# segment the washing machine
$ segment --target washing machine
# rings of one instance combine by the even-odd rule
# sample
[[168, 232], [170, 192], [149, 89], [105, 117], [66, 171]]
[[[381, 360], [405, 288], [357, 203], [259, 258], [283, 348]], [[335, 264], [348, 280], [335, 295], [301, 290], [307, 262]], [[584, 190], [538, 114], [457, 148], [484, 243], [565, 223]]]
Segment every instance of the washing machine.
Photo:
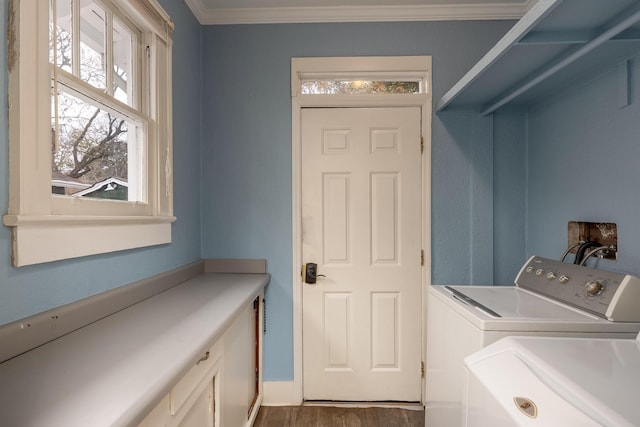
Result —
[[507, 337], [492, 344], [465, 359], [467, 374], [464, 404], [464, 427], [503, 427], [526, 426], [553, 427], [559, 426], [594, 427], [640, 427], [640, 411], [638, 407], [637, 388], [640, 383], [640, 340], [620, 339], [549, 338], [541, 337]]
[[429, 291], [428, 304], [425, 409], [426, 427], [444, 427], [461, 426], [463, 422], [462, 403], [466, 378], [464, 358], [500, 339], [509, 336], [533, 336], [634, 339], [640, 330], [640, 279], [634, 276], [601, 270], [534, 256], [523, 265], [512, 286], [432, 286]]

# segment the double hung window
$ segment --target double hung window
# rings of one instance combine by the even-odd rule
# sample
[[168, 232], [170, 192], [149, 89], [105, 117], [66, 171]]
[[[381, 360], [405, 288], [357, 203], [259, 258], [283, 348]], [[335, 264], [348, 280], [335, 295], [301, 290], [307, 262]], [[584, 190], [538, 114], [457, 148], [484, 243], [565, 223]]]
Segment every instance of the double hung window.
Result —
[[92, 0], [51, 0], [49, 19], [49, 56], [52, 72], [51, 120], [52, 136], [52, 178], [56, 178], [51, 187], [54, 194], [145, 202], [145, 174], [142, 160], [145, 152], [147, 119], [140, 100], [141, 76], [139, 64], [142, 56], [142, 32], [125, 15]]
[[12, 227], [13, 263], [17, 266], [171, 242], [172, 201], [171, 51], [173, 23], [155, 0], [48, 0], [10, 3], [9, 70], [10, 130], [10, 190], [9, 213], [3, 217], [4, 225]]

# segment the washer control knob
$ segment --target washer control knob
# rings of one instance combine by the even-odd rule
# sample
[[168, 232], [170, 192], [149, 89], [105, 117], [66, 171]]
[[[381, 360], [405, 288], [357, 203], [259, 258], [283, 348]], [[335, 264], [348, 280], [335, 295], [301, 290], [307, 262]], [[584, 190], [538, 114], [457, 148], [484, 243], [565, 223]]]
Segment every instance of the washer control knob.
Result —
[[605, 286], [603, 282], [599, 280], [594, 280], [586, 283], [585, 288], [585, 289], [587, 296], [593, 297], [599, 295], [603, 290]]
[[553, 272], [548, 272], [546, 277], [550, 280], [552, 280], [556, 278], [556, 274]]
[[532, 266], [528, 266], [525, 271], [528, 273], [529, 273], [533, 272], [534, 268]]
[[537, 269], [535, 273], [537, 276], [541, 276], [544, 272], [544, 270], [542, 269]]
[[563, 274], [563, 275], [560, 276], [558, 280], [561, 282], [559, 283], [565, 284], [569, 282], [569, 277]]

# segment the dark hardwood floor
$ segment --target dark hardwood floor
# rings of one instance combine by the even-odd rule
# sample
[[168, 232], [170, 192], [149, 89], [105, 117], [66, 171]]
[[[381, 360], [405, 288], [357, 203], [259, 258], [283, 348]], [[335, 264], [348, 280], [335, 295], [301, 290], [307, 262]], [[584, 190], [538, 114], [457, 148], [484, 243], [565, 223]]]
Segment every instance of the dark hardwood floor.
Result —
[[253, 427], [339, 427], [393, 427], [397, 426], [418, 427], [424, 427], [424, 410], [386, 407], [356, 408], [352, 407], [310, 406], [264, 406], [260, 409]]

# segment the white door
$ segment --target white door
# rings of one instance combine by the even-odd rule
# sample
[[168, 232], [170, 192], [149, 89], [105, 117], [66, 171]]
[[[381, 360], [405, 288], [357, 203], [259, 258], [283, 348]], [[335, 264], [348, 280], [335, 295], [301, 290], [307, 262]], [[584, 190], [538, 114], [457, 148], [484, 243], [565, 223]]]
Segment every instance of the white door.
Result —
[[302, 108], [302, 258], [304, 263], [317, 263], [319, 278], [315, 285], [303, 284], [303, 390], [305, 400], [393, 401], [421, 401], [421, 235], [421, 109], [417, 107], [401, 108]]

